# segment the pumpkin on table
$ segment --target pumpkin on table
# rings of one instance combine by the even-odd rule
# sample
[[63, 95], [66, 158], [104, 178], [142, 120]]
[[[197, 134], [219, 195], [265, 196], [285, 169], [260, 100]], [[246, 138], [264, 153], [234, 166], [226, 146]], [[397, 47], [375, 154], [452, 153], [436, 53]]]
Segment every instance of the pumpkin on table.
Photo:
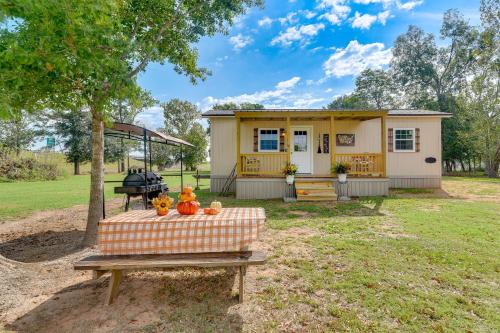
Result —
[[191, 187], [185, 187], [179, 195], [179, 201], [177, 204], [177, 211], [182, 215], [192, 215], [196, 213], [200, 205], [200, 203], [196, 200], [196, 196], [193, 192]]

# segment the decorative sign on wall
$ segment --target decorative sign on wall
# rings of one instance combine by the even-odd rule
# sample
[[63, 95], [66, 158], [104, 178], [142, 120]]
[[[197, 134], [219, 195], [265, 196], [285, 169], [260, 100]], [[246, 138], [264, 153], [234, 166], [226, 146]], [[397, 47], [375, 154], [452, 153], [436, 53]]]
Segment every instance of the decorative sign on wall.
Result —
[[323, 153], [325, 154], [329, 154], [329, 134], [323, 134]]
[[336, 145], [339, 146], [355, 146], [355, 134], [336, 134]]

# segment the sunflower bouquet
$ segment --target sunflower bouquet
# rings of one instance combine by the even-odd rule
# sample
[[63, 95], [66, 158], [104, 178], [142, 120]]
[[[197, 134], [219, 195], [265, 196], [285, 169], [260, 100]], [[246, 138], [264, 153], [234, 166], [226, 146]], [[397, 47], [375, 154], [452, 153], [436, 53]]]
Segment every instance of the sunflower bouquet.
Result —
[[156, 199], [155, 197], [152, 201], [153, 206], [155, 207], [159, 216], [163, 216], [167, 214], [169, 209], [173, 206], [173, 202], [174, 200], [165, 193], [160, 193]]

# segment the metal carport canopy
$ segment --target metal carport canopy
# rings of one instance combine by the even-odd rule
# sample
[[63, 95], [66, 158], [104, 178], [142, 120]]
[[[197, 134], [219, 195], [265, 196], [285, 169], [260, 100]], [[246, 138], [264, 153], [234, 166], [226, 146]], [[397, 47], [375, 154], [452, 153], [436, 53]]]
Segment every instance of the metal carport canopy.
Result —
[[152, 142], [160, 143], [177, 146], [183, 145], [192, 147], [194, 146], [190, 143], [181, 139], [170, 136], [163, 133], [135, 125], [126, 123], [114, 122], [110, 127], [105, 127], [105, 135], [110, 136], [127, 139], [144, 140], [144, 133], [148, 137], [152, 139]]

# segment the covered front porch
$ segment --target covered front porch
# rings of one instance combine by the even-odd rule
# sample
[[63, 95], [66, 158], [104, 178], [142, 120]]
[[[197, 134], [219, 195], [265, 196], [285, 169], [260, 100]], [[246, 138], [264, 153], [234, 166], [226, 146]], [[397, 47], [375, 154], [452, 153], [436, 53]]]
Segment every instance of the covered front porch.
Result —
[[282, 169], [289, 161], [299, 166], [297, 177], [309, 178], [331, 178], [331, 166], [338, 162], [344, 162], [350, 164], [349, 176], [353, 178], [386, 178], [386, 123], [387, 111], [368, 111], [364, 110], [354, 111], [309, 110], [257, 111], [242, 110], [235, 112], [236, 122], [236, 135], [237, 161], [236, 170], [238, 179], [262, 177], [271, 178], [283, 178]]

